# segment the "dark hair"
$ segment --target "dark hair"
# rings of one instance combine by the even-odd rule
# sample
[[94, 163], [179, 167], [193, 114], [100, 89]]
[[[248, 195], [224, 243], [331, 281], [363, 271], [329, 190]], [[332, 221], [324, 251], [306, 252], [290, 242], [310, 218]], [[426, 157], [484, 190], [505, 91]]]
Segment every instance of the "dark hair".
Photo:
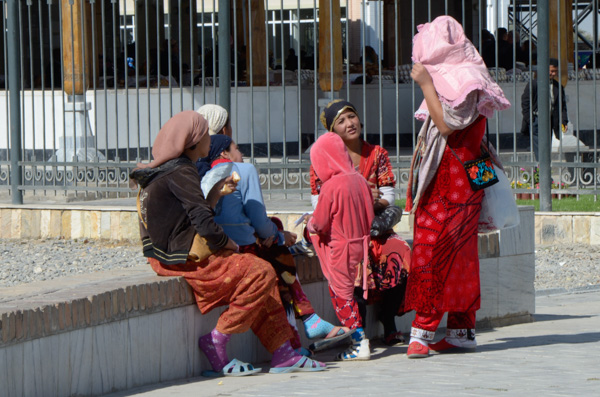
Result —
[[557, 67], [559, 66], [559, 62], [558, 59], [554, 58], [549, 58], [549, 65], [552, 66]]

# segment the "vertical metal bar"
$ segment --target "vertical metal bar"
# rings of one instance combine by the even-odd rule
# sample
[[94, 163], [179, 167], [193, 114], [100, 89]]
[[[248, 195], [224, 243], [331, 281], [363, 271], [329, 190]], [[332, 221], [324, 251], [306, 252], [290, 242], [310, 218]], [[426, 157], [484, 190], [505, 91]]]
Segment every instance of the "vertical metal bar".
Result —
[[[50, 76], [51, 98], [51, 106], [52, 128], [52, 141], [53, 143], [52, 148], [55, 154], [56, 150], [56, 132], [55, 99], [54, 62], [54, 49], [50, 43]], [[48, 19], [49, 23], [48, 28], [48, 37], [52, 37], [53, 28], [52, 9], [52, 0], [47, 0], [48, 10]], [[53, 176], [52, 181], [52, 185], [56, 187], [56, 182], [57, 178]], [[54, 194], [56, 195], [56, 190], [54, 190]], [[56, 171], [54, 167], [52, 171]], [[62, 56], [61, 58], [61, 65], [62, 63]]]
[[317, 61], [318, 47], [317, 43], [318, 29], [317, 21], [318, 17], [317, 8], [317, 0], [313, 0], [313, 73], [314, 105], [315, 109], [314, 128], [314, 141], [318, 138], [319, 109], [318, 102], [318, 65]]
[[[139, 7], [134, 2], [133, 8], [134, 28], [133, 35], [135, 43], [134, 56], [135, 76], [136, 82], [135, 86], [136, 92], [136, 120], [137, 118], [136, 127], [137, 131], [136, 136], [136, 154], [135, 161], [138, 162], [140, 157], [141, 145], [141, 134], [140, 103], [140, 64], [139, 60], [140, 58], [139, 37], [141, 34], [139, 31], [139, 19], [141, 19], [138, 14]], [[149, 57], [146, 55], [146, 68], [148, 68]], [[148, 80], [146, 80], [147, 87], [149, 84]], [[143, 24], [147, 27], [147, 21]], [[147, 40], [145, 40], [146, 45], [147, 47]]]
[[231, 111], [231, 101], [230, 97], [231, 93], [231, 85], [230, 66], [231, 62], [230, 57], [230, 0], [219, 0], [219, 9], [218, 13], [219, 23], [218, 32], [219, 36], [218, 40], [219, 44], [219, 104], [223, 107], [230, 113]]
[[[283, 0], [281, 0], [280, 3], [281, 7], [280, 14], [280, 24], [281, 40], [282, 78], [282, 105], [283, 109], [282, 116], [282, 131], [283, 135], [282, 140], [283, 147], [282, 152], [282, 163], [287, 163], [286, 138], [286, 95], [285, 76], [286, 68], [284, 56], [285, 55], [284, 46], [285, 42], [284, 38], [285, 30], [284, 21], [284, 17]], [[282, 171], [283, 175], [283, 184], [284, 190], [286, 187], [286, 178], [285, 176], [289, 170], [283, 167]], [[266, 103], [270, 104], [270, 100]], [[270, 118], [268, 121], [270, 125]], [[287, 195], [284, 197], [287, 198]]]
[[[296, 15], [297, 19], [296, 22], [297, 28], [296, 32], [298, 36], [297, 55], [298, 55], [297, 60], [298, 60], [297, 67], [297, 87], [298, 115], [297, 119], [298, 125], [298, 155], [299, 167], [300, 167], [302, 160], [302, 105], [301, 76], [302, 69], [301, 32], [301, 26], [300, 21], [301, 17], [300, 8], [300, 0], [297, 1]], [[298, 179], [299, 183], [299, 188], [302, 188], [302, 168], [299, 168]]]
[[[159, 53], [154, 54], [155, 58], [152, 58], [152, 54], [150, 53], [149, 14], [148, 10], [150, 7], [144, 7], [145, 29], [146, 59], [146, 85], [147, 107], [147, 125], [146, 132], [148, 144], [147, 148], [148, 150], [148, 159], [151, 148], [151, 132], [152, 128], [151, 119], [151, 81], [150, 72], [152, 63], [159, 60]], [[141, 142], [136, 163], [141, 161]], [[155, 7], [160, 8], [160, 2], [158, 0]], [[157, 86], [160, 86], [160, 77], [157, 80]], [[160, 35], [157, 31], [156, 37], [160, 37]], [[158, 30], [158, 26], [154, 27]], [[160, 49], [157, 46], [157, 51]]]
[[202, 67], [201, 74], [202, 98], [202, 104], [206, 104], [206, 95], [205, 82], [206, 72], [205, 53], [204, 44], [205, 36], [204, 38], [205, 19], [204, 21], [205, 16], [205, 12], [204, 1], [202, 1], [201, 12], [201, 19], [202, 23], [201, 34], [201, 47], [200, 45], [201, 53], [201, 61]]
[[[81, 65], [82, 73], [82, 93], [81, 98], [83, 106], [83, 125], [81, 126], [83, 130], [83, 149], [84, 157], [83, 162], [88, 163], [87, 122], [87, 106], [86, 95], [87, 89], [86, 72], [86, 45], [82, 44], [82, 61]], [[81, 8], [80, 14], [81, 22], [81, 43], [86, 43], [85, 36], [86, 32], [85, 21], [86, 20], [85, 13], [85, 0], [80, 0]], [[88, 197], [89, 193], [87, 187], [88, 187], [87, 174], [88, 165], [87, 164], [83, 166], [84, 170], [83, 176], [85, 189], [84, 197]]]
[[382, 49], [383, 25], [382, 17], [384, 2], [377, 2], [377, 14], [376, 18], [378, 29], [378, 78], [379, 108], [378, 114], [379, 118], [379, 131], [380, 141], [379, 145], [383, 147], [383, 98], [382, 75], [382, 61], [381, 61], [383, 52]]
[[[34, 65], [30, 64], [29, 70], [30, 80], [31, 110], [31, 120], [30, 118], [32, 135], [32, 151], [29, 160], [35, 162], [36, 158], [35, 152], [36, 148], [36, 130], [35, 122], [36, 118], [35, 111], [35, 88]], [[33, 41], [32, 34], [33, 36], [32, 25], [32, 0], [27, 0], [26, 3], [27, 10], [28, 32], [27, 37], [29, 42], [27, 46], [29, 49], [29, 59], [33, 61]], [[27, 129], [26, 123], [24, 123], [25, 128], [24, 131], [24, 141], [27, 141], [26, 133]], [[32, 172], [32, 184], [35, 184], [35, 172]], [[43, 65], [40, 65], [40, 69], [43, 73]], [[36, 167], [35, 166], [31, 166], [32, 170]], [[34, 189], [33, 193], [35, 196], [36, 192]], [[42, 42], [39, 47], [43, 47]]]
[[[252, 46], [253, 41], [250, 33], [248, 42], [249, 46], [249, 50], [248, 55], [250, 60], [249, 64], [250, 96], [250, 130], [251, 130], [250, 134], [251, 148], [250, 146], [251, 154], [251, 162], [254, 163], [254, 97], [253, 74], [253, 44]], [[252, 32], [252, 21], [251, 0], [248, 0], [248, 32]], [[267, 79], [268, 81], [268, 74]]]
[[117, 0], [111, 0], [112, 5], [111, 12], [112, 16], [113, 44], [113, 56], [114, 94], [114, 107], [115, 142], [115, 155], [114, 162], [120, 162], [119, 147], [119, 139], [118, 102], [119, 97], [118, 92], [118, 68], [117, 45], [116, 34], [118, 30], [115, 33], [115, 29], [118, 29], [119, 29], [115, 15], [118, 10], [118, 4]]
[[[124, 59], [125, 81], [125, 94], [124, 98], [125, 102], [125, 106], [126, 134], [126, 145], [125, 143], [126, 152], [125, 157], [127, 162], [131, 161], [130, 160], [130, 122], [129, 118], [130, 114], [129, 105], [129, 85], [128, 81], [129, 69], [128, 62], [127, 58], [128, 58], [127, 25], [128, 27], [127, 18], [127, 2], [123, 2], [124, 18], [123, 42], [124, 50]], [[137, 87], [137, 80], [136, 85]]]
[[[578, 62], [579, 48], [578, 44], [579, 30], [579, 18], [577, 18], [575, 22], [575, 29], [574, 42], [575, 56], [574, 63], [576, 91], [576, 119], [577, 131], [576, 136], [580, 138], [580, 103], [579, 99], [580, 93], [579, 68]], [[581, 157], [580, 148], [580, 140], [578, 139], [576, 150], [576, 154], [575, 158], [577, 159]], [[578, 0], [574, 0], [575, 10], [579, 10]], [[579, 187], [579, 178], [575, 178], [575, 184], [578, 189]], [[576, 169], [574, 169], [574, 175], [577, 175], [578, 173]], [[559, 182], [562, 182], [562, 174]]]
[[366, 1], [362, 1], [362, 6], [361, 31], [361, 42], [362, 64], [362, 94], [363, 110], [362, 119], [364, 127], [362, 130], [363, 134], [363, 138], [366, 140], [368, 114], [366, 100], [366, 36], [365, 32], [366, 16]]
[[218, 74], [216, 61], [217, 53], [215, 35], [215, 26], [216, 4], [215, 0], [213, 0], [212, 3], [213, 10], [211, 14], [211, 29], [212, 51], [212, 74], [213, 80], [212, 78], [213, 84], [213, 103], [217, 103], [217, 72]]
[[[598, 93], [597, 86], [597, 79], [598, 67], [597, 62], [598, 40], [598, 4], [595, 0], [593, 3], [593, 33], [594, 31], [593, 42], [594, 52], [592, 62], [594, 74], [593, 75], [594, 97], [593, 116], [594, 124], [593, 122], [594, 162], [597, 164], [600, 160], [598, 157], [597, 126]], [[598, 168], [594, 167], [594, 189], [597, 189], [598, 183]], [[596, 195], [595, 200], [599, 197]]]
[[[411, 94], [412, 106], [412, 110], [411, 114], [414, 115], [416, 107], [415, 88], [415, 82], [411, 78], [411, 88], [412, 96]], [[412, 147], [415, 148], [417, 139], [416, 125], [416, 121], [414, 117], [411, 117], [412, 123]], [[411, 32], [415, 32], [415, 0], [411, 0]], [[412, 52], [412, 40], [411, 42], [411, 54]]]
[[[10, 129], [11, 131], [10, 122], [10, 110], [9, 105], [10, 101], [9, 88], [9, 76], [8, 57], [7, 53], [8, 49], [8, 42], [7, 38], [8, 34], [7, 19], [6, 14], [2, 19], [2, 39], [4, 44], [3, 49], [3, 55], [4, 57], [2, 61], [6, 72], [4, 93], [7, 99], [5, 102], [5, 114], [9, 117], [6, 117], [6, 129], [7, 133], [5, 137], [6, 141], [6, 158], [10, 159], [9, 153]], [[3, 11], [8, 12], [7, 7]]]
[[399, 162], [400, 156], [400, 133], [399, 112], [400, 108], [399, 85], [400, 84], [399, 77], [399, 45], [398, 47], [399, 39], [399, 34], [398, 19], [399, 15], [398, 10], [398, 0], [394, 0], [394, 29], [395, 35], [394, 48], [395, 60], [394, 58], [395, 80], [395, 91], [396, 107], [395, 105], [396, 113], [395, 117], [396, 123], [396, 162]]
[[21, 66], [20, 57], [19, 36], [20, 28], [18, 11], [19, 1], [15, 0], [8, 0], [7, 15], [8, 73], [8, 78], [10, 106], [10, 152], [11, 174], [11, 198], [12, 204], [23, 205], [23, 194], [19, 187], [22, 176], [21, 168], [19, 164], [21, 160], [21, 111], [20, 98], [21, 94], [20, 77], [20, 72]]
[[[45, 87], [46, 83], [45, 78], [46, 64], [45, 66], [44, 47], [43, 22], [42, 8], [43, 10], [42, 0], [38, 0], [38, 14], [40, 53], [41, 82], [41, 92], [42, 102], [41, 100], [43, 118], [42, 116], [42, 155], [41, 157], [42, 161], [46, 162], [46, 124], [45, 117], [46, 113], [45, 100]], [[42, 177], [42, 185], [45, 185], [45, 179], [46, 178]], [[46, 190], [44, 188], [44, 195], [46, 194]]]
[[549, 101], [543, 98], [549, 98], [549, 8], [548, 3], [544, 4], [538, 4], [538, 54], [537, 58], [538, 66], [538, 76], [537, 81], [538, 91], [538, 127], [539, 161], [540, 207], [541, 211], [552, 211], [551, 190], [551, 166], [549, 134], [547, 132], [551, 129], [550, 120], [550, 107]]
[[330, 50], [330, 91], [331, 95], [330, 98], [333, 99], [334, 97], [334, 61], [335, 59], [333, 35], [333, 4], [332, 0], [329, 0], [329, 24], [330, 30], [329, 34]]
[[183, 41], [182, 30], [182, 13], [183, 15], [181, 0], [178, 0], [178, 11], [177, 15], [178, 21], [178, 36], [177, 49], [178, 53], [177, 64], [179, 79], [179, 85], [180, 111], [184, 110], [183, 101], [183, 72], [182, 45]]
[[345, 30], [346, 34], [345, 36], [346, 56], [346, 68], [345, 72], [346, 76], [346, 100], [350, 102], [350, 84], [351, 86], [350, 77], [350, 67], [349, 56], [350, 52], [349, 41], [349, 24], [348, 11], [349, 7], [348, 6], [349, 0], [346, 0], [345, 26]]
[[[96, 151], [98, 147], [97, 118], [98, 113], [97, 110], [97, 93], [96, 89], [97, 81], [96, 75], [97, 77], [96, 62], [97, 58], [96, 49], [96, 26], [95, 24], [96, 14], [95, 10], [96, 0], [90, 0], [91, 8], [91, 21], [92, 65], [92, 84], [94, 103], [93, 101], [94, 111], [94, 148]], [[98, 187], [100, 179], [96, 177], [95, 182], [96, 187]], [[97, 163], [99, 160], [96, 152], [94, 152], [94, 158]], [[97, 174], [98, 170], [98, 163], [94, 169]], [[100, 196], [97, 189], [96, 193], [96, 197]]]
[[[267, 62], [265, 66], [266, 80], [266, 120], [267, 124], [266, 127], [267, 149], [267, 161], [270, 166], [271, 160], [271, 148], [270, 114], [271, 116], [270, 107], [270, 84], [268, 60], [269, 60], [269, 19], [268, 15], [269, 5], [269, 0], [265, 0], [265, 35], [265, 50]], [[272, 11], [273, 23], [272, 22], [273, 32], [272, 37], [273, 39], [273, 57], [276, 58], [276, 29], [275, 25], [276, 15], [275, 10]], [[267, 187], [270, 191], [271, 173], [271, 168], [268, 166], [267, 173]]]
[[102, 44], [103, 64], [102, 68], [103, 72], [103, 83], [104, 105], [104, 123], [105, 129], [104, 134], [107, 147], [107, 161], [109, 157], [108, 152], [109, 145], [108, 126], [108, 101], [107, 78], [107, 61], [106, 32], [107, 21], [106, 20], [105, 4], [105, 0], [101, 1], [102, 40]]
[[190, 46], [189, 50], [190, 58], [190, 69], [191, 101], [191, 109], [195, 109], [195, 89], [194, 78], [195, 64], [196, 58], [194, 45], [197, 49], [196, 39], [197, 37], [196, 24], [196, 10], [197, 2], [193, 0], [189, 0], [189, 26], [190, 32], [194, 35], [194, 39], [190, 39]]
[[[239, 60], [238, 53], [237, 30], [238, 29], [237, 20], [237, 7], [234, 5], [236, 4], [234, 1], [233, 14], [233, 23], [234, 31], [233, 35], [234, 43], [234, 52], [235, 56], [234, 61], [234, 90], [235, 104], [236, 114], [239, 110], [238, 103], [238, 83], [239, 79], [238, 72], [238, 64]], [[238, 117], [236, 116], [235, 124], [236, 128], [234, 133], [235, 141], [238, 142]], [[229, 112], [230, 121], [231, 123], [231, 112]], [[243, 61], [245, 62], [245, 58]]]

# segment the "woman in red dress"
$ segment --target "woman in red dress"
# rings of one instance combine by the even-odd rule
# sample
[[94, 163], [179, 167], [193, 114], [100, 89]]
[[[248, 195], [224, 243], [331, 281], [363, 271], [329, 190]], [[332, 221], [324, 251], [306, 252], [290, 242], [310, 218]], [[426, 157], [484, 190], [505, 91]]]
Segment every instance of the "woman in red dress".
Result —
[[[480, 56], [464, 34], [461, 25], [451, 17], [443, 16], [430, 23], [418, 26], [419, 33], [414, 38], [413, 56], [414, 64], [411, 76], [423, 91], [425, 99], [416, 116], [424, 120], [415, 154], [422, 158], [418, 175], [418, 184], [414, 192], [410, 181], [406, 209], [415, 214], [413, 252], [405, 302], [406, 308], [417, 312], [411, 328], [411, 338], [407, 354], [408, 358], [428, 357], [430, 349], [443, 353], [456, 349], [471, 350], [476, 347], [475, 334], [476, 311], [480, 308], [480, 289], [477, 229], [484, 190], [472, 191], [462, 163], [482, 156], [480, 147], [486, 127], [486, 120], [494, 111], [507, 108], [509, 104], [501, 90], [491, 78]], [[430, 344], [445, 312], [448, 316], [446, 337], [437, 343]]]

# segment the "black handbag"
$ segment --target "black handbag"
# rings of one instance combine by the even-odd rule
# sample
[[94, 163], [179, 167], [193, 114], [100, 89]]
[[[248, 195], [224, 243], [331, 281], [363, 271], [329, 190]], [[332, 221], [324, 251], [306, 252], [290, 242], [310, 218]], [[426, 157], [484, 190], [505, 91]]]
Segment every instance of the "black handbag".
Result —
[[394, 205], [390, 205], [384, 209], [378, 214], [374, 217], [371, 228], [370, 233], [371, 237], [377, 237], [383, 235], [392, 229], [401, 220], [402, 216], [402, 209]]
[[488, 147], [486, 151], [482, 146], [482, 154], [479, 158], [463, 163], [451, 147], [448, 146], [456, 158], [463, 166], [466, 172], [470, 184], [473, 191], [484, 189], [499, 182], [497, 175], [492, 163], [491, 157], [489, 153], [489, 129], [486, 124], [487, 142]]

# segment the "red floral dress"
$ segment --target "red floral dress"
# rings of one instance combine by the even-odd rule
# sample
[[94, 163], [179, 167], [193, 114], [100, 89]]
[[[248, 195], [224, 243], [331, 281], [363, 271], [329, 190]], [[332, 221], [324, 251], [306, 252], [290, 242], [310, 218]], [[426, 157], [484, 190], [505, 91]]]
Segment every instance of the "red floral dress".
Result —
[[486, 119], [481, 116], [466, 128], [450, 135], [440, 164], [434, 178], [425, 191], [418, 204], [415, 216], [413, 251], [410, 274], [408, 280], [405, 306], [407, 310], [413, 309], [420, 313], [463, 312], [480, 309], [480, 287], [477, 230], [478, 222], [484, 190], [472, 191], [464, 167], [449, 148], [452, 147], [463, 163], [481, 156], [480, 144], [485, 131]]

